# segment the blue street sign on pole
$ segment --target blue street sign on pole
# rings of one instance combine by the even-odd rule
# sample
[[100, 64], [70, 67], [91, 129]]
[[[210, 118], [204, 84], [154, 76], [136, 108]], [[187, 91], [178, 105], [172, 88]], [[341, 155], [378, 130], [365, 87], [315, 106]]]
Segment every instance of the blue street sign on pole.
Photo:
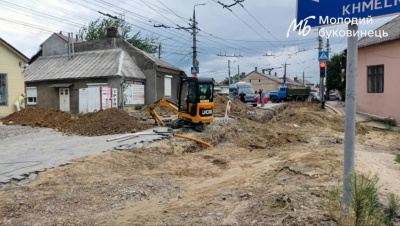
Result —
[[191, 74], [198, 74], [199, 72], [199, 67], [191, 67]]
[[329, 61], [329, 51], [319, 51], [318, 57], [318, 61]]
[[359, 18], [378, 17], [388, 16], [398, 14], [400, 13], [400, 2], [397, 0], [297, 0], [297, 23], [311, 16], [315, 16], [315, 19], [308, 19], [308, 25], [312, 27], [319, 27], [326, 26], [332, 24], [329, 18], [327, 23], [321, 23], [320, 18], [321, 17], [325, 20], [326, 17], [333, 18]]

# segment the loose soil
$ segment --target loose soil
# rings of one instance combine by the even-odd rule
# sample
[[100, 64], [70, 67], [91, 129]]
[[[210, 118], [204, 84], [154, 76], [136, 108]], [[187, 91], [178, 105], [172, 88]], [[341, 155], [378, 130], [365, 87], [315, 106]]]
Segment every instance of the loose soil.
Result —
[[[236, 99], [232, 101], [231, 112], [231, 113], [240, 115], [241, 116], [245, 116], [247, 112], [247, 111], [251, 111], [255, 109], [250, 107], [249, 106], [237, 99]], [[229, 100], [226, 96], [219, 96], [219, 95], [214, 97], [214, 113], [217, 114], [225, 114], [227, 104]]]
[[80, 114], [72, 115], [66, 112], [57, 110], [40, 108], [38, 109], [29, 109], [16, 112], [2, 119], [2, 122], [7, 125], [16, 124], [24, 126], [43, 127], [55, 129], [62, 132], [87, 136], [95, 136], [136, 132], [145, 129], [145, 126], [121, 110], [114, 108], [108, 109], [86, 114]]
[[[328, 112], [322, 112], [314, 104], [294, 104], [270, 111], [256, 110], [254, 115], [273, 115], [271, 119], [262, 123], [247, 117], [231, 119], [226, 126], [219, 117], [202, 133], [192, 132], [188, 134], [214, 144], [211, 149], [183, 139], [164, 140], [139, 149], [98, 154], [77, 159], [70, 165], [53, 169], [40, 174], [37, 179], [20, 189], [0, 192], [0, 224], [9, 225], [144, 225], [334, 225], [336, 220], [331, 213], [327, 198], [332, 189], [341, 187], [342, 183], [344, 124], [343, 119]], [[385, 133], [366, 130], [357, 134], [356, 151], [363, 150], [357, 157], [357, 162], [363, 162], [368, 152], [390, 154], [399, 153], [400, 136], [396, 133]], [[389, 171], [397, 177], [400, 165], [394, 165], [394, 160], [389, 164], [387, 158], [375, 163], [371, 157], [366, 163], [380, 165], [373, 167], [383, 174]], [[385, 180], [385, 190], [380, 191], [382, 199], [390, 191], [398, 193], [398, 189], [392, 190], [399, 183]], [[5, 187], [12, 188], [20, 185], [13, 183]], [[366, 171], [369, 166], [356, 165]]]

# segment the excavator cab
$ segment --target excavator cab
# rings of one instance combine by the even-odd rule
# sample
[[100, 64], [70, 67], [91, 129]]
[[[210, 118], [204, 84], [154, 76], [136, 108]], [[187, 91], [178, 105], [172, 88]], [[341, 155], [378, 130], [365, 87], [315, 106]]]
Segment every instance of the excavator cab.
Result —
[[189, 77], [187, 78], [182, 78], [180, 84], [178, 99], [179, 111], [179, 116], [191, 121], [193, 123], [209, 123], [213, 120], [214, 104], [213, 100], [214, 82], [213, 78], [197, 78]]
[[197, 131], [204, 131], [204, 126], [212, 122], [214, 115], [214, 102], [213, 98], [214, 86], [214, 80], [210, 78], [181, 77], [178, 93], [178, 104], [165, 99], [160, 100], [148, 107], [148, 110], [158, 124], [165, 125], [154, 110], [157, 106], [166, 106], [178, 112], [178, 119], [168, 124], [173, 128], [179, 128], [186, 125], [192, 127]]

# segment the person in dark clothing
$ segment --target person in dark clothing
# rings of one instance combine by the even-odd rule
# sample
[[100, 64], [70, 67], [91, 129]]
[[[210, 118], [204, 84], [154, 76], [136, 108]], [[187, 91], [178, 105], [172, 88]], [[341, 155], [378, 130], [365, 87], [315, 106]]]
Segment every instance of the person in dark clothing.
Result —
[[246, 94], [242, 91], [239, 95], [240, 100], [245, 103], [245, 100]]

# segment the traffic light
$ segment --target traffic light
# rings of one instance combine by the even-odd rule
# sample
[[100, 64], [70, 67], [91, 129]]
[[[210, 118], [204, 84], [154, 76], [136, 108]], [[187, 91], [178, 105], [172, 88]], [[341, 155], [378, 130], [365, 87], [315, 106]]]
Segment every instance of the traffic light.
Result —
[[325, 77], [326, 67], [326, 62], [320, 62], [320, 77]]

